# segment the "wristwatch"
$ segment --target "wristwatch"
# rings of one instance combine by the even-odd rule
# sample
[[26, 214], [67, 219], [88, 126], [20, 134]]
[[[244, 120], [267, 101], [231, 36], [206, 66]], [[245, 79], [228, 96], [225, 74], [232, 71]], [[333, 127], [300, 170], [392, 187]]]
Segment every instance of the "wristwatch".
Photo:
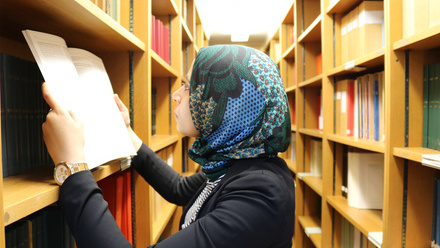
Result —
[[63, 183], [67, 178], [68, 177], [73, 174], [81, 171], [88, 170], [88, 168], [87, 163], [68, 163], [64, 161], [61, 161], [55, 166], [54, 171], [54, 179], [57, 184], [61, 186]]

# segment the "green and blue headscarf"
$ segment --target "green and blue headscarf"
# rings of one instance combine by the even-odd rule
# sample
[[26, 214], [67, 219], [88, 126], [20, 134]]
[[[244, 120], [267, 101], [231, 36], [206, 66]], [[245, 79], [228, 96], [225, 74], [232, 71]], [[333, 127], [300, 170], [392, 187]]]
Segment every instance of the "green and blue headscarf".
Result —
[[195, 59], [190, 84], [190, 97], [189, 101], [191, 114], [196, 129], [201, 133], [189, 150], [189, 157], [201, 165], [203, 171], [208, 178], [215, 179], [226, 172], [230, 165], [229, 161], [240, 159], [275, 156], [279, 152], [285, 151], [290, 143], [291, 127], [288, 101], [278, 67], [267, 55], [255, 49], [243, 46], [229, 45], [215, 45], [201, 48]]

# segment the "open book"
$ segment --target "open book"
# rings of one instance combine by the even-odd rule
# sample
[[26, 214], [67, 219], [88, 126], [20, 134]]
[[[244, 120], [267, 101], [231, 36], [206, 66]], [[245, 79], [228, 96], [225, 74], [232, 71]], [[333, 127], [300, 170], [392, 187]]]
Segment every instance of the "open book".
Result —
[[64, 39], [55, 35], [29, 30], [23, 30], [24, 36], [47, 84], [56, 101], [66, 110], [72, 110], [83, 121], [85, 136], [85, 144], [84, 151], [86, 161], [90, 169], [94, 168], [109, 161], [134, 156], [136, 152], [122, 117], [114, 99], [112, 86], [101, 59], [88, 51], [75, 48], [68, 48]]

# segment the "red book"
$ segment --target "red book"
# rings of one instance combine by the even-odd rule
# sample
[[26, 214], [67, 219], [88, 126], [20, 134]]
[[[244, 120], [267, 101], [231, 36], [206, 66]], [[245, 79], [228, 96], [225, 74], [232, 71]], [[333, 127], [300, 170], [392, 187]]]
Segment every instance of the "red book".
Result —
[[164, 26], [164, 58], [167, 63], [170, 64], [170, 43], [169, 45], [170, 39], [170, 35], [169, 28], [166, 26]]
[[318, 128], [321, 132], [323, 129], [323, 127], [321, 119], [322, 119], [322, 110], [321, 99], [321, 95], [319, 95], [318, 94], [316, 103], [317, 105], [317, 130]]
[[347, 134], [345, 135], [350, 136], [354, 136], [354, 114], [355, 108], [354, 110], [355, 96], [355, 90], [354, 83], [355, 82], [351, 81], [347, 83]]
[[156, 44], [156, 47], [155, 52], [159, 55], [160, 55], [161, 39], [161, 24], [162, 24], [160, 20], [156, 19], [156, 34], [155, 38], [157, 46]]
[[317, 56], [316, 57], [316, 75], [318, 75], [322, 74], [322, 53]]
[[154, 52], [156, 49], [156, 20], [154, 15], [152, 16], [151, 25], [151, 47]]
[[116, 178], [116, 208], [115, 219], [120, 229], [122, 230], [122, 215], [123, 197], [124, 177], [120, 174], [118, 174]]
[[125, 230], [126, 228], [126, 233], [124, 233], [128, 241], [132, 244], [132, 210], [131, 205], [132, 207], [131, 182], [131, 173], [132, 172], [128, 171], [125, 174], [125, 185], [124, 192], [125, 206], [125, 210], [124, 210], [126, 223]]
[[100, 189], [102, 190], [104, 199], [108, 204], [108, 208], [112, 215], [115, 216], [116, 212], [116, 197], [115, 190], [116, 180], [115, 176], [111, 176], [99, 181], [97, 183]]

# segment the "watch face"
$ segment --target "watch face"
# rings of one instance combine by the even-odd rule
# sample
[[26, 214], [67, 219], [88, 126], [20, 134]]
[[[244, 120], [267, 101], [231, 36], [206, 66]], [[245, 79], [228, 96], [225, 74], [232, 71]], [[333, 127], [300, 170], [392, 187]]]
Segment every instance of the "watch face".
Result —
[[60, 165], [56, 166], [55, 173], [54, 172], [55, 180], [60, 184], [62, 184], [66, 179], [69, 175], [69, 170], [66, 164], [58, 164]]

